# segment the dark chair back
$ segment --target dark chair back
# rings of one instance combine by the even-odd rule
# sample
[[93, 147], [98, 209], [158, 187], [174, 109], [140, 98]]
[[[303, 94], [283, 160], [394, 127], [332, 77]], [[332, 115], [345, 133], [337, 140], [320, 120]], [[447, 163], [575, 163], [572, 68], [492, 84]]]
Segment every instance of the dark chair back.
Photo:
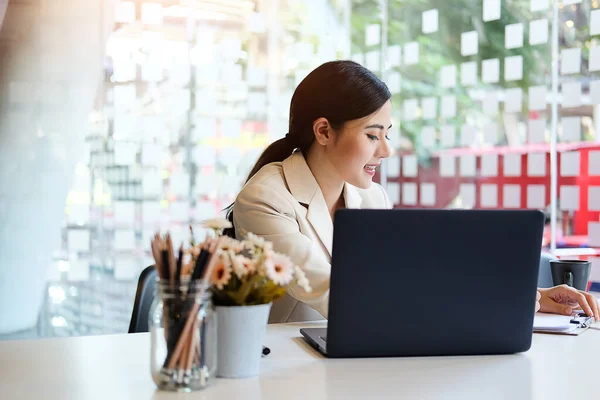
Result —
[[132, 315], [128, 332], [130, 333], [149, 332], [149, 328], [148, 323], [150, 308], [154, 298], [157, 274], [156, 269], [153, 265], [144, 269], [140, 275], [138, 282]]

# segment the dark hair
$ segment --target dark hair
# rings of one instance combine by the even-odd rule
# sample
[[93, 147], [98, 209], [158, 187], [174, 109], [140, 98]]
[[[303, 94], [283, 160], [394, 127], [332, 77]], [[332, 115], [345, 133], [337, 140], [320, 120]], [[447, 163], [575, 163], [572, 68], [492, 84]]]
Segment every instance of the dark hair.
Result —
[[[270, 163], [282, 161], [288, 157], [297, 149], [306, 154], [314, 141], [313, 122], [319, 118], [326, 118], [333, 129], [341, 129], [346, 122], [365, 117], [377, 111], [391, 98], [391, 94], [384, 82], [368, 69], [353, 61], [340, 60], [325, 63], [318, 67], [306, 76], [297, 87], [291, 99], [289, 118], [289, 130], [285, 137], [274, 142], [265, 149], [248, 175], [246, 183], [264, 166]], [[226, 208], [228, 220], [233, 224], [233, 204]], [[234, 237], [233, 228], [224, 233]]]

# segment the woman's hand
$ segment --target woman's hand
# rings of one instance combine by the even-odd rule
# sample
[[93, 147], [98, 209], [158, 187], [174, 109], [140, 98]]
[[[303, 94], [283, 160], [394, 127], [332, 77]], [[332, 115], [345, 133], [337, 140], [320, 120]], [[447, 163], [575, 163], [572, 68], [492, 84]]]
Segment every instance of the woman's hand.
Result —
[[535, 312], [537, 312], [539, 311], [541, 306], [540, 304], [541, 294], [539, 290], [536, 293], [536, 297]]
[[574, 309], [579, 306], [587, 315], [592, 316], [598, 321], [600, 320], [600, 312], [598, 302], [595, 296], [587, 292], [581, 291], [566, 285], [561, 285], [550, 288], [537, 290], [540, 295], [539, 304], [540, 306], [539, 311], [543, 312], [567, 315], [571, 315]]

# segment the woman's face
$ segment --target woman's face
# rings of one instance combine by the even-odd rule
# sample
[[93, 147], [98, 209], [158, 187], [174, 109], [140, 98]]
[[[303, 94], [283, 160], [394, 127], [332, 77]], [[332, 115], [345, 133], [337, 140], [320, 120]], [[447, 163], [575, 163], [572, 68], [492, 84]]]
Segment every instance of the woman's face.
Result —
[[365, 189], [370, 187], [373, 178], [382, 160], [390, 156], [392, 152], [389, 144], [388, 131], [391, 127], [391, 101], [388, 100], [378, 111], [366, 117], [347, 122], [340, 131], [335, 132], [331, 146], [327, 146], [326, 153], [331, 164], [336, 170], [340, 177], [346, 182], [354, 186]]

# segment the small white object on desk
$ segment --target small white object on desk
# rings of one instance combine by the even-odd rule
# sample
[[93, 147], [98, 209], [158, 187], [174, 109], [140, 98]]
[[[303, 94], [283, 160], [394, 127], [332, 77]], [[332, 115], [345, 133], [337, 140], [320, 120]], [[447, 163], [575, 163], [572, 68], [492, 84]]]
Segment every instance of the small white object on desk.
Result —
[[596, 329], [598, 325], [592, 317], [577, 315], [566, 316], [553, 314], [541, 313], [535, 313], [533, 328], [534, 332], [560, 334], [567, 335], [579, 335], [589, 328]]
[[535, 314], [534, 321], [534, 330], [553, 331], [562, 331], [567, 330], [576, 324], [571, 324], [570, 321], [572, 318], [571, 316], [557, 315], [554, 314], [540, 313], [539, 312]]

